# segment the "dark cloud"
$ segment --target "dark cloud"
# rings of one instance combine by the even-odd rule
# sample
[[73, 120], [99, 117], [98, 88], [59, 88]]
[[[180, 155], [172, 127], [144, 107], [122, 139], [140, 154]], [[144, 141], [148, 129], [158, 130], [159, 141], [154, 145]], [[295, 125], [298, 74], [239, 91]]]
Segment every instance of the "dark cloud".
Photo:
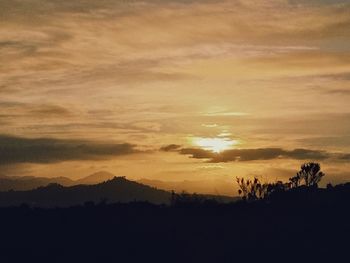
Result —
[[185, 155], [191, 155], [192, 158], [201, 159], [213, 159], [218, 154], [214, 154], [213, 152], [202, 149], [196, 148], [184, 148], [179, 150], [179, 153]]
[[0, 52], [1, 50], [2, 54], [5, 54], [5, 52], [13, 51], [17, 51], [19, 53], [33, 54], [37, 50], [37, 46], [35, 44], [26, 42], [14, 41], [0, 41]]
[[68, 117], [73, 115], [73, 111], [60, 105], [50, 104], [41, 104], [27, 103], [23, 103], [12, 101], [0, 101], [0, 111], [2, 112], [0, 115], [0, 119], [7, 119], [11, 118], [11, 119], [20, 117], [27, 118], [35, 118], [56, 117]]
[[64, 115], [71, 115], [71, 112], [67, 109], [61, 106], [55, 105], [39, 105], [39, 106], [29, 112], [35, 115], [42, 115], [46, 116], [57, 115], [63, 116]]
[[191, 156], [191, 158], [200, 159], [207, 159], [213, 163], [229, 162], [240, 161], [250, 161], [265, 160], [280, 159], [284, 158], [288, 159], [305, 160], [322, 160], [334, 157], [345, 160], [348, 157], [344, 155], [339, 155], [333, 154], [323, 151], [304, 149], [285, 150], [281, 148], [268, 148], [246, 149], [239, 149], [227, 150], [220, 153], [214, 153], [214, 152], [198, 148], [180, 148], [175, 150], [181, 154]]
[[296, 150], [289, 151], [285, 151], [285, 153], [281, 156], [283, 157], [295, 159], [299, 160], [303, 160], [307, 159], [312, 160], [322, 160], [330, 158], [333, 156], [332, 154], [325, 151], [316, 150], [304, 149], [294, 149]]
[[348, 153], [346, 154], [341, 154], [339, 158], [340, 160], [349, 161], [350, 161], [350, 154]]
[[313, 160], [319, 160], [327, 158], [327, 154], [321, 151], [317, 151], [305, 149], [297, 149], [290, 151], [279, 148], [261, 148], [257, 149], [246, 149], [228, 150], [221, 153], [215, 155], [211, 160], [211, 162], [221, 162], [244, 161], [267, 160], [282, 158], [287, 158], [291, 159], [304, 160], [308, 159]]
[[167, 152], [176, 151], [181, 148], [181, 145], [173, 144], [169, 144], [171, 145], [167, 145], [160, 148], [161, 151]]
[[52, 163], [73, 160], [96, 160], [105, 159], [117, 156], [125, 155], [140, 152], [135, 149], [135, 145], [124, 143], [119, 144], [113, 143], [101, 143], [90, 141], [47, 138], [39, 138], [35, 139], [9, 136], [5, 135], [0, 135], [0, 165], [20, 163]]
[[343, 80], [350, 81], [350, 72], [342, 72], [344, 73], [333, 74], [321, 75], [321, 76], [335, 79], [336, 80]]
[[328, 90], [327, 93], [329, 94], [344, 95], [350, 95], [350, 87], [348, 88], [338, 89]]

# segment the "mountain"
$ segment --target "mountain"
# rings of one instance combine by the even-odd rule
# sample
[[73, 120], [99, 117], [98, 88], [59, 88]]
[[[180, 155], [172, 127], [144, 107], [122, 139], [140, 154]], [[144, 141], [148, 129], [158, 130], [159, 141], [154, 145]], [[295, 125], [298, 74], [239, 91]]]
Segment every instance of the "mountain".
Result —
[[235, 196], [237, 193], [234, 188], [232, 183], [222, 180], [203, 180], [199, 181], [193, 180], [194, 181], [189, 180], [179, 181], [166, 181], [146, 179], [142, 179], [137, 181], [138, 182], [155, 187], [159, 189], [170, 191], [174, 190], [176, 192], [182, 192], [184, 191], [190, 193], [197, 193], [215, 195]]
[[76, 180], [75, 179], [75, 184], [96, 184], [113, 179], [116, 176], [111, 173], [103, 171], [99, 172], [97, 172], [86, 177]]
[[0, 175], [0, 191], [7, 191], [11, 190], [20, 191], [31, 190], [37, 188], [41, 186], [46, 186], [49, 184], [55, 183], [59, 184], [63, 186], [70, 186], [82, 184], [97, 184], [111, 179], [115, 176], [112, 174], [107, 172], [101, 171], [88, 176], [77, 180], [73, 180], [66, 177], [60, 177], [48, 178], [44, 177], [24, 176], [10, 176]]
[[171, 193], [163, 190], [158, 189], [125, 179], [124, 177], [114, 177], [113, 179], [105, 182], [94, 185], [76, 185], [67, 187], [57, 184], [52, 184], [32, 190], [24, 191], [14, 191], [0, 192], [0, 206], [16, 206], [25, 203], [35, 206], [46, 207], [64, 207], [78, 205], [90, 201], [98, 203], [104, 200], [109, 203], [117, 202], [121, 202], [125, 203], [135, 201], [145, 201], [157, 204], [168, 203], [170, 202]]
[[[65, 186], [70, 186], [84, 184], [88, 185], [97, 184], [112, 179], [115, 175], [105, 171], [100, 171], [79, 179], [73, 180], [67, 177], [56, 177], [52, 178], [28, 176], [8, 176], [0, 175], [0, 191], [7, 191], [11, 190], [20, 191], [31, 190], [42, 186], [46, 186], [49, 184], [56, 183]], [[191, 193], [202, 193], [214, 195], [220, 195], [233, 196], [237, 194], [231, 184], [225, 181], [215, 180], [194, 181], [189, 180], [179, 181], [166, 181], [146, 179], [142, 179], [137, 181], [142, 184], [148, 185], [163, 190], [180, 192], [185, 191]]]
[[0, 191], [16, 190], [19, 191], [30, 190], [36, 188], [40, 186], [45, 186], [52, 183], [56, 183], [61, 185], [70, 186], [74, 184], [74, 181], [66, 177], [57, 177], [53, 178], [39, 177], [25, 176], [21, 177], [13, 176], [6, 176], [2, 175], [1, 177], [0, 175]]

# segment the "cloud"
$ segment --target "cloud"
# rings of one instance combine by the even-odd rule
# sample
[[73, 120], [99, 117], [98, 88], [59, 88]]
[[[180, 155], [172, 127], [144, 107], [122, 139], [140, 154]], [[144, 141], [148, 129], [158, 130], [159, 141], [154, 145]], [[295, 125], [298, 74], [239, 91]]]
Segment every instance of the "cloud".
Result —
[[208, 159], [208, 162], [215, 163], [220, 163], [240, 161], [244, 162], [245, 161], [269, 160], [278, 159], [284, 159], [307, 160], [323, 160], [331, 158], [335, 158], [343, 160], [350, 158], [345, 154], [335, 154], [324, 151], [307, 149], [303, 149], [285, 150], [281, 148], [267, 148], [245, 149], [237, 149], [227, 150], [220, 153], [214, 153], [214, 152], [198, 148], [181, 148], [176, 144], [176, 148], [170, 145], [162, 148], [171, 149], [170, 151], [176, 151], [180, 154], [184, 155], [188, 155], [192, 158], [199, 159]]
[[140, 152], [135, 149], [136, 145], [125, 143], [101, 143], [90, 141], [47, 138], [35, 138], [37, 139], [10, 136], [4, 135], [0, 135], [0, 165], [22, 163], [52, 163], [76, 160], [99, 160], [108, 159], [113, 157], [131, 154]]
[[313, 137], [307, 137], [299, 139], [298, 140], [298, 141], [307, 146], [320, 147], [324, 148], [325, 147], [335, 147], [339, 148], [343, 147], [350, 148], [350, 137], [349, 135], [345, 135], [343, 136], [333, 136]]
[[[3, 101], [19, 100], [31, 104], [10, 107], [0, 106], [0, 122], [9, 124], [0, 126], [0, 133], [9, 134], [14, 133], [29, 136], [62, 136], [75, 138], [118, 137], [122, 141], [132, 141], [135, 137], [154, 133], [154, 138], [142, 142], [154, 146], [153, 139], [161, 143], [165, 134], [179, 137], [188, 134], [214, 133], [219, 128], [227, 126], [237, 135], [251, 139], [251, 147], [267, 147], [254, 142], [254, 136], [265, 136], [273, 140], [282, 135], [301, 135], [305, 138], [305, 133], [322, 135], [349, 133], [349, 117], [304, 120], [313, 110], [322, 113], [347, 111], [346, 102], [339, 103], [339, 96], [332, 96], [319, 90], [313, 92], [328, 98], [320, 101], [313, 93], [312, 99], [299, 91], [303, 88], [309, 91], [309, 81], [281, 80], [275, 78], [281, 75], [292, 77], [320, 74], [340, 75], [339, 81], [347, 80], [348, 76], [340, 74], [349, 70], [349, 5], [318, 5], [317, 2], [331, 3], [327, 0], [313, 1], [297, 0], [292, 3], [284, 0], [259, 1], [255, 0], [132, 0], [128, 1], [106, 0], [79, 0], [71, 1], [49, 0], [1, 0], [0, 5], [0, 59], [7, 62], [0, 64], [0, 87], [1, 97]], [[167, 112], [160, 110], [146, 113], [144, 106], [168, 105], [174, 107]], [[224, 110], [197, 116], [215, 104], [222, 105]], [[346, 94], [346, 86], [336, 86], [326, 84], [337, 94]], [[202, 131], [202, 123], [217, 123], [218, 127], [212, 131]], [[302, 112], [303, 118], [289, 117], [296, 111]], [[209, 155], [197, 150], [196, 157]], [[129, 107], [125, 113], [120, 107]], [[268, 114], [276, 119], [267, 120]], [[243, 112], [249, 112], [252, 116], [246, 116]]]
[[202, 149], [196, 148], [184, 148], [179, 150], [179, 153], [185, 155], [191, 155], [192, 158], [199, 159], [211, 159], [215, 158], [216, 154], [210, 151]]
[[340, 81], [344, 80], [346, 81], [350, 81], [350, 72], [340, 72], [342, 73], [334, 74], [326, 74], [317, 76], [315, 77], [327, 78], [335, 80], [340, 80]]
[[67, 116], [71, 115], [71, 112], [67, 109], [61, 106], [55, 105], [38, 105], [40, 106], [30, 111], [32, 114], [37, 115], [51, 116], [54, 115]]
[[0, 109], [2, 113], [0, 116], [0, 118], [11, 118], [15, 117], [17, 118], [21, 117], [25, 119], [26, 118], [38, 118], [43, 119], [41, 118], [64, 117], [69, 117], [73, 116], [73, 112], [69, 109], [60, 105], [52, 104], [43, 104], [25, 103], [13, 101], [0, 101]]
[[[313, 51], [313, 46], [305, 45], [305, 38], [318, 36], [323, 39], [335, 34], [342, 36], [350, 35], [348, 13], [350, 9], [348, 5], [309, 6], [306, 1], [298, 1], [298, 5], [307, 6], [307, 11], [281, 0], [275, 0], [267, 2], [253, 1], [198, 0], [194, 1], [174, 0], [121, 1], [105, 0], [100, 1], [88, 0], [67, 1], [49, 0], [2, 0], [0, 4], [0, 19], [5, 22], [0, 27], [0, 58], [8, 63], [0, 65], [1, 91], [7, 92], [19, 90], [27, 95], [28, 90], [38, 89], [42, 90], [68, 89], [72, 92], [72, 85], [86, 90], [91, 83], [101, 86], [110, 86], [162, 81], [188, 80], [197, 74], [177, 73], [177, 66], [198, 60], [222, 57], [227, 58], [271, 56], [273, 54], [295, 53], [303, 50], [307, 53]], [[301, 64], [310, 67], [310, 63], [318, 66], [326, 63], [319, 63], [320, 55], [316, 53], [316, 59], [303, 53], [286, 66], [296, 65], [299, 69]], [[291, 58], [285, 57], [278, 59], [272, 57], [273, 67], [279, 60], [282, 64]], [[277, 63], [278, 70], [286, 67]], [[277, 41], [271, 43], [272, 38]], [[97, 85], [90, 85], [95, 89]]]
[[37, 48], [35, 44], [29, 42], [13, 41], [1, 41], [0, 44], [0, 51], [1, 51], [3, 55], [7, 53], [18, 53], [23, 55], [25, 54], [29, 55], [33, 55], [36, 52]]
[[346, 161], [350, 161], [350, 153], [346, 153], [348, 154], [344, 154], [340, 155], [340, 159]]
[[167, 152], [176, 151], [180, 148], [181, 148], [181, 145], [173, 144], [169, 144], [171, 145], [167, 145], [160, 148], [161, 151]]
[[322, 151], [317, 151], [305, 149], [297, 149], [290, 151], [279, 148], [261, 148], [259, 149], [246, 149], [228, 150], [216, 155], [212, 158], [211, 158], [210, 162], [221, 162], [244, 161], [269, 160], [283, 158], [301, 160], [322, 160], [328, 158], [328, 154]]
[[343, 89], [336, 89], [328, 90], [327, 93], [329, 94], [344, 95], [350, 95], [350, 88], [346, 89], [345, 88]]

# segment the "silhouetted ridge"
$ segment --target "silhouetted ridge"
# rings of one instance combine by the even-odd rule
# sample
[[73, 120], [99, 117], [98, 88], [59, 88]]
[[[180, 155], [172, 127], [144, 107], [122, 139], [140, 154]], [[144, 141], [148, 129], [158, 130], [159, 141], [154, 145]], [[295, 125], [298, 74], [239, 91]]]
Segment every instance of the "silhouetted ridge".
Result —
[[82, 178], [75, 181], [75, 184], [96, 184], [113, 179], [115, 176], [111, 173], [103, 171], [99, 171], [101, 172], [97, 172], [90, 175]]
[[25, 176], [21, 177], [13, 176], [0, 176], [0, 191], [16, 190], [21, 191], [34, 189], [41, 186], [45, 186], [51, 183], [57, 183], [61, 185], [68, 186], [70, 186], [76, 184], [75, 181], [72, 180], [66, 177], [59, 177], [51, 178], [41, 177]]
[[19, 205], [25, 203], [36, 206], [69, 206], [81, 204], [90, 201], [97, 203], [102, 202], [121, 202], [144, 201], [158, 204], [165, 203], [169, 203], [171, 194], [168, 192], [154, 188], [128, 180], [123, 177], [114, 177], [114, 178], [105, 182], [94, 185], [78, 185], [67, 187], [54, 183], [47, 186], [28, 191], [16, 191], [0, 192], [0, 205], [2, 206]]
[[55, 177], [51, 178], [45, 177], [23, 176], [10, 176], [0, 175], [0, 191], [16, 190], [19, 191], [31, 190], [37, 188], [41, 186], [46, 186], [51, 183], [57, 183], [64, 186], [70, 186], [82, 184], [97, 184], [111, 179], [115, 176], [111, 173], [102, 171], [101, 172], [97, 172], [85, 177], [75, 180], [65, 177]]

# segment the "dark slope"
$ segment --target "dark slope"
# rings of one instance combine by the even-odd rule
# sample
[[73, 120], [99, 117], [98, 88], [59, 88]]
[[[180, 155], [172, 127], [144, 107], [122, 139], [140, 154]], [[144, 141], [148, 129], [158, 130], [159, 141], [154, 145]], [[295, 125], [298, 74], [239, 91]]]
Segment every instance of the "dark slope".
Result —
[[92, 184], [96, 184], [113, 179], [116, 176], [111, 173], [103, 171], [99, 171], [101, 172], [97, 172], [85, 177], [74, 181], [75, 184], [88, 184], [88, 185]]
[[1, 176], [0, 179], [0, 191], [4, 191], [13, 190], [22, 191], [29, 190], [37, 188], [41, 186], [45, 186], [52, 183], [55, 183], [66, 186], [70, 186], [75, 184], [75, 181], [72, 180], [66, 177], [59, 177], [51, 178], [41, 177], [25, 176], [21, 177], [13, 176]]
[[233, 186], [232, 182], [228, 182], [223, 180], [218, 179], [212, 180], [194, 180], [172, 181], [167, 181], [148, 179], [144, 178], [139, 180], [137, 182], [168, 191], [183, 192], [183, 191], [191, 193], [197, 193], [213, 195], [217, 196], [218, 195], [229, 196], [237, 195], [237, 191]]
[[11, 190], [20, 191], [32, 190], [41, 186], [46, 186], [53, 183], [59, 184], [63, 186], [70, 186], [82, 184], [97, 184], [105, 181], [110, 180], [115, 176], [110, 173], [101, 171], [90, 175], [86, 177], [77, 180], [73, 180], [66, 177], [55, 177], [51, 178], [45, 177], [23, 176], [0, 176], [0, 191], [7, 191]]
[[124, 177], [116, 177], [111, 180], [95, 185], [78, 185], [67, 187], [62, 186], [58, 184], [51, 184], [45, 187], [40, 187], [36, 189], [27, 191], [16, 191], [0, 192], [0, 206], [7, 206], [18, 205], [25, 203], [35, 206], [46, 207], [60, 207], [71, 206], [84, 203], [90, 201], [97, 203], [103, 201], [110, 203], [115, 202], [145, 201], [157, 204], [165, 203], [169, 203], [171, 194], [168, 192], [125, 179]]

